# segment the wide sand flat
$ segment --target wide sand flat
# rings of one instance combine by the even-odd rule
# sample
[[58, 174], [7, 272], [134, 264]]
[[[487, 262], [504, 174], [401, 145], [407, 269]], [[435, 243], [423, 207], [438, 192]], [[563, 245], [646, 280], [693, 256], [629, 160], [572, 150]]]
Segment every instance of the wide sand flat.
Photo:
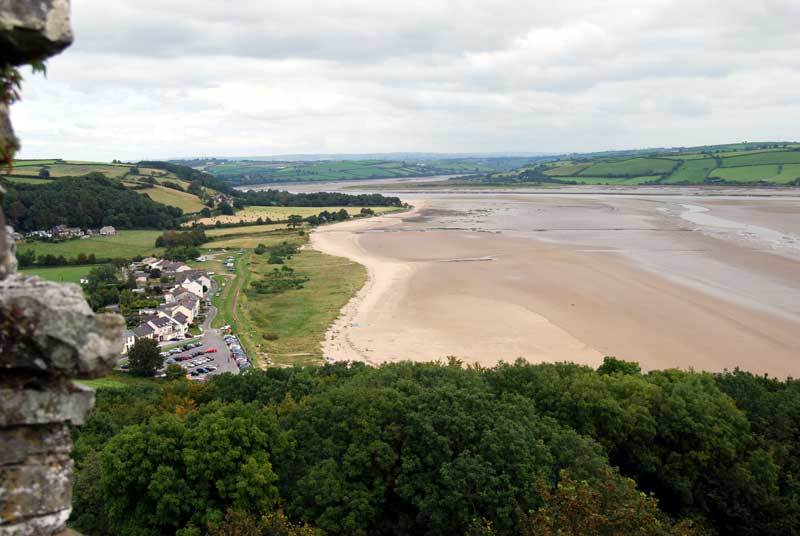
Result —
[[673, 367], [717, 370], [736, 367], [783, 376], [800, 374], [800, 201], [796, 198], [722, 198], [647, 196], [437, 194], [415, 201], [415, 212], [327, 226], [312, 234], [313, 246], [328, 253], [349, 257], [368, 266], [370, 281], [346, 308], [324, 343], [325, 354], [336, 359], [360, 359], [375, 363], [404, 359], [431, 360], [451, 355], [488, 365], [521, 357], [533, 361], [573, 361], [596, 366], [605, 354], [638, 361], [647, 369]]

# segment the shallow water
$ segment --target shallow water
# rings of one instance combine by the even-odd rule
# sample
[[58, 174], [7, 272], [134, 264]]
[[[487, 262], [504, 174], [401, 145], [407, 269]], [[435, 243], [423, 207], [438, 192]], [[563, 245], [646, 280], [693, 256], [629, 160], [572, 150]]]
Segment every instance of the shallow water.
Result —
[[381, 309], [361, 315], [357, 332], [347, 334], [351, 341], [369, 348], [370, 355], [392, 360], [434, 358], [454, 354], [488, 364], [517, 356], [535, 359], [570, 359], [593, 364], [601, 354], [641, 361], [645, 368], [675, 366], [714, 370], [735, 366], [778, 375], [798, 375], [800, 368], [800, 256], [795, 241], [800, 232], [800, 197], [675, 195], [452, 192], [424, 194], [424, 209], [384, 227], [378, 223], [357, 231], [359, 251], [376, 259], [413, 266], [412, 273], [389, 285], [397, 291], [381, 301]]

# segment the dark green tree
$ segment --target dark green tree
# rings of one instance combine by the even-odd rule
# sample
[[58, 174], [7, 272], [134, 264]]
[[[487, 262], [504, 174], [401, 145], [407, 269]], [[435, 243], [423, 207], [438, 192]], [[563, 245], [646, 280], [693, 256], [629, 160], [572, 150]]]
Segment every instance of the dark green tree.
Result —
[[158, 368], [162, 365], [163, 360], [160, 355], [158, 345], [154, 340], [146, 338], [138, 338], [128, 352], [129, 368], [131, 374], [139, 376], [153, 376]]
[[303, 221], [303, 220], [302, 216], [294, 214], [288, 216], [288, 226], [291, 228], [295, 228], [302, 225]]

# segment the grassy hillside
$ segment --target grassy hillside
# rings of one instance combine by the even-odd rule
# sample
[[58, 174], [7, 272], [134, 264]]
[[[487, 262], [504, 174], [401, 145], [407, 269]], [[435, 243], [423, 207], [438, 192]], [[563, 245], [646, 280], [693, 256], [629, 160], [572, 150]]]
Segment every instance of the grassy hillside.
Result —
[[639, 176], [669, 173], [676, 165], [676, 163], [667, 159], [647, 158], [631, 158], [633, 159], [614, 160], [593, 164], [577, 173], [583, 176], [595, 176], [599, 177], [606, 176], [611, 177], [616, 176], [620, 177], [625, 176]]
[[537, 159], [515, 158], [466, 158], [457, 159], [413, 161], [358, 160], [286, 162], [235, 160], [210, 161], [200, 168], [232, 184], [251, 184], [275, 182], [324, 181], [388, 178], [420, 177], [437, 175], [485, 173], [510, 170]]
[[141, 193], [147, 195], [154, 201], [179, 208], [185, 213], [190, 213], [199, 212], [204, 206], [199, 197], [192, 194], [161, 186], [157, 186], [138, 191]]
[[[13, 183], [24, 184], [46, 184], [52, 180], [64, 177], [77, 177], [97, 172], [111, 178], [121, 180], [123, 185], [140, 193], [147, 194], [153, 201], [181, 209], [185, 213], [199, 212], [204, 206], [199, 196], [187, 192], [190, 183], [171, 171], [149, 167], [139, 167], [133, 163], [116, 163], [67, 161], [59, 159], [43, 159], [39, 160], [15, 160], [11, 173], [6, 172], [0, 175]], [[163, 186], [166, 181], [180, 186], [184, 192]], [[43, 169], [47, 170], [50, 178], [41, 178], [40, 173]], [[205, 187], [206, 193], [214, 195], [216, 191]]]
[[87, 239], [80, 239], [54, 243], [42, 242], [25, 242], [18, 245], [20, 253], [32, 250], [38, 255], [44, 255], [51, 254], [57, 256], [63, 256], [69, 259], [75, 258], [82, 253], [87, 255], [94, 254], [99, 258], [131, 258], [139, 255], [144, 256], [156, 254], [162, 250], [155, 248], [155, 240], [163, 232], [156, 230], [131, 230], [127, 231], [119, 231], [115, 236], [99, 237]]
[[94, 265], [83, 265], [79, 266], [47, 267], [39, 267], [22, 269], [21, 272], [27, 275], [37, 276], [43, 279], [58, 282], [77, 283], [90, 272]]
[[606, 155], [580, 155], [517, 169], [511, 172], [485, 174], [469, 178], [474, 182], [495, 184], [520, 183], [587, 184], [628, 185], [655, 184], [692, 185], [707, 184], [800, 186], [800, 145], [791, 143], [749, 143], [691, 148], [678, 150], [643, 152], [613, 156]]

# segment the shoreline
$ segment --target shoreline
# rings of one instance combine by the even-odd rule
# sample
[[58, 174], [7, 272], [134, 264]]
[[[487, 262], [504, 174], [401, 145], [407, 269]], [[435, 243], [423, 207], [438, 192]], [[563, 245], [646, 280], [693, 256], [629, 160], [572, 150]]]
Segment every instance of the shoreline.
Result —
[[[800, 373], [798, 308], [791, 297], [799, 291], [793, 281], [793, 259], [769, 254], [747, 237], [708, 235], [704, 225], [690, 224], [641, 200], [607, 202], [603, 199], [538, 198], [535, 202], [520, 198], [464, 198], [457, 195], [413, 201], [413, 210], [323, 227], [310, 234], [313, 249], [355, 261], [367, 267], [367, 282], [345, 305], [320, 344], [327, 359], [361, 361], [374, 365], [402, 360], [431, 361], [455, 355], [467, 362], [488, 366], [521, 358], [531, 362], [569, 361], [595, 367], [608, 355], [639, 362], [644, 370], [675, 368], [719, 371], [736, 367], [777, 376], [796, 376]], [[771, 227], [780, 211], [759, 213], [730, 204], [712, 209], [726, 219], [743, 220]], [[783, 232], [794, 233], [800, 221], [783, 220]], [[549, 233], [535, 232], [547, 225]]]
[[[395, 226], [403, 222], [402, 218], [416, 215], [424, 208], [425, 202], [413, 201], [410, 210], [397, 211], [387, 214], [359, 220], [352, 220], [314, 229], [309, 237], [309, 245], [314, 249], [326, 254], [349, 259], [362, 265], [367, 269], [367, 278], [364, 285], [352, 296], [340, 311], [336, 319], [326, 330], [324, 338], [320, 343], [324, 358], [336, 361], [360, 361], [373, 365], [379, 364], [372, 361], [367, 354], [368, 349], [357, 347], [349, 336], [349, 330], [355, 322], [359, 314], [364, 308], [377, 302], [391, 287], [391, 283], [399, 279], [403, 271], [414, 271], [412, 266], [390, 261], [380, 261], [367, 255], [358, 244], [359, 231], [364, 231], [375, 225]], [[345, 240], [337, 242], [335, 234], [346, 236]], [[382, 272], [380, 276], [375, 272]], [[362, 253], [358, 254], [360, 248]]]

